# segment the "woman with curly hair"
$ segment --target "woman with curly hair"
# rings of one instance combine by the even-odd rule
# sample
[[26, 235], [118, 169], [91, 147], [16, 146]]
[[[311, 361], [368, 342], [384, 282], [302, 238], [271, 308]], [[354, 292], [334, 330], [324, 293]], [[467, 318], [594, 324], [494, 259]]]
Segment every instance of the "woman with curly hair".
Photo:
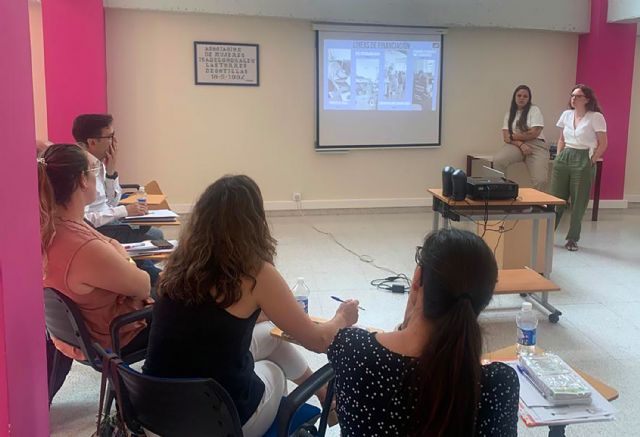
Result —
[[[257, 323], [261, 320], [269, 320], [299, 341], [304, 347], [317, 352], [325, 352], [338, 330], [354, 324], [358, 317], [357, 300], [341, 304], [333, 319], [323, 324], [314, 324], [297, 303], [285, 281], [274, 266], [275, 240], [270, 233], [259, 188], [253, 180], [243, 175], [223, 176], [207, 188], [195, 205], [189, 222], [181, 236], [179, 245], [170, 258], [160, 281], [159, 298], [155, 304], [152, 329], [144, 373], [161, 377], [210, 377], [222, 385], [233, 399], [246, 436], [262, 436], [275, 419], [281, 398], [286, 392], [286, 379], [301, 383], [312, 373], [302, 355], [289, 343], [270, 336], [271, 323]], [[326, 389], [316, 394], [323, 401]]]

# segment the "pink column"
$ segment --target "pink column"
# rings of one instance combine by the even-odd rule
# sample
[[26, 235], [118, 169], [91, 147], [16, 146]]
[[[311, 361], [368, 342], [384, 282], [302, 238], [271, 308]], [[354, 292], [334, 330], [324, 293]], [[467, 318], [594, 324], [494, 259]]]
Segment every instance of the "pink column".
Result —
[[42, 270], [40, 254], [39, 221], [35, 151], [35, 134], [28, 12], [28, 1], [0, 0], [0, 27], [2, 34], [0, 41], [0, 52], [5, 60], [0, 71], [0, 132], [4, 133], [0, 151], [0, 274], [0, 435], [44, 437], [49, 435], [45, 340], [42, 289]]
[[580, 35], [576, 79], [577, 83], [583, 83], [593, 88], [599, 100], [607, 122], [609, 147], [604, 156], [601, 199], [622, 199], [624, 193], [625, 165], [627, 148], [636, 38], [636, 24], [621, 24], [607, 23], [608, 0], [591, 0], [591, 23], [590, 34]]
[[48, 131], [49, 139], [54, 142], [72, 142], [71, 129], [73, 120], [79, 113], [104, 113], [107, 109], [106, 78], [106, 54], [103, 0], [42, 0], [44, 49]]

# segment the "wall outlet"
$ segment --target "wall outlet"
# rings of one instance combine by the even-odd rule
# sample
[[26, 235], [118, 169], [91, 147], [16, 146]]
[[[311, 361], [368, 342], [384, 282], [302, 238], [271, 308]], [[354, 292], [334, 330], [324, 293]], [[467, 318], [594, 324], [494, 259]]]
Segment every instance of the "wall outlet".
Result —
[[296, 202], [300, 202], [301, 200], [301, 193], [299, 192], [293, 192], [292, 197], [293, 201]]

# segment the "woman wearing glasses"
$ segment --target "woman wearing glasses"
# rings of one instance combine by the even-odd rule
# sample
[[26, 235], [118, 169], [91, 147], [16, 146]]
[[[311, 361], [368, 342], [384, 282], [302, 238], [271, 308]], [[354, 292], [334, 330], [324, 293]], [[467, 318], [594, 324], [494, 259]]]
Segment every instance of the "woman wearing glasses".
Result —
[[467, 231], [448, 229], [429, 234], [415, 255], [417, 263], [401, 330], [387, 333], [373, 333], [360, 329], [342, 329], [328, 350], [328, 357], [335, 371], [337, 411], [343, 437], [368, 436], [497, 436], [508, 437], [517, 435], [519, 388], [518, 377], [512, 368], [502, 363], [481, 364], [482, 335], [477, 318], [491, 300], [497, 277], [497, 267], [492, 251], [480, 237]]
[[[44, 286], [54, 288], [67, 296], [77, 304], [92, 338], [105, 348], [112, 349], [109, 326], [114, 317], [143, 308], [147, 303], [150, 291], [149, 276], [130, 262], [127, 254], [119, 243], [102, 235], [84, 221], [85, 206], [94, 201], [96, 196], [96, 176], [102, 164], [76, 144], [56, 144], [48, 147], [38, 160], [38, 176], [40, 205], [41, 241], [44, 269]], [[52, 360], [54, 353], [61, 353], [54, 384], [54, 395], [61, 386], [74, 359], [85, 359], [81, 351], [54, 338], [47, 345], [48, 361]], [[148, 340], [148, 330], [144, 321], [125, 326], [121, 331], [122, 352], [133, 351], [145, 348]]]
[[[551, 194], [564, 200], [569, 200], [572, 208], [570, 226], [566, 238], [565, 248], [570, 251], [577, 251], [581, 228], [581, 222], [587, 207], [593, 178], [595, 171], [595, 164], [603, 155], [607, 147], [606, 122], [593, 90], [585, 85], [579, 84], [574, 87], [571, 93], [569, 105], [570, 109], [564, 111], [557, 122], [557, 126], [563, 129], [558, 142], [558, 154], [554, 163], [551, 182]], [[566, 206], [557, 206], [556, 211], [556, 228], [557, 228]]]

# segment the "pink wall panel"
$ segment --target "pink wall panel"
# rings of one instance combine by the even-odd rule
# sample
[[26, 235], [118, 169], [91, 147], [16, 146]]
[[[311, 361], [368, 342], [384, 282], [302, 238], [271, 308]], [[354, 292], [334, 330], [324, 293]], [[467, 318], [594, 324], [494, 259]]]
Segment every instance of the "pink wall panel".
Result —
[[636, 38], [636, 24], [618, 24], [606, 23], [608, 0], [591, 0], [591, 27], [590, 34], [580, 35], [576, 79], [577, 83], [584, 83], [593, 88], [599, 100], [607, 122], [609, 147], [604, 156], [601, 199], [622, 199], [624, 194], [625, 167], [627, 148]]
[[107, 109], [106, 76], [106, 55], [104, 21], [104, 12], [102, 0], [42, 0], [47, 112], [48, 134], [52, 142], [72, 142], [71, 129], [73, 119], [80, 113], [104, 113]]
[[5, 60], [0, 71], [0, 127], [3, 137], [0, 150], [0, 363], [0, 435], [44, 437], [49, 435], [44, 316], [43, 310], [39, 228], [39, 215], [35, 152], [35, 134], [28, 13], [28, 1], [0, 0], [0, 27], [2, 34], [0, 41], [0, 52]]

